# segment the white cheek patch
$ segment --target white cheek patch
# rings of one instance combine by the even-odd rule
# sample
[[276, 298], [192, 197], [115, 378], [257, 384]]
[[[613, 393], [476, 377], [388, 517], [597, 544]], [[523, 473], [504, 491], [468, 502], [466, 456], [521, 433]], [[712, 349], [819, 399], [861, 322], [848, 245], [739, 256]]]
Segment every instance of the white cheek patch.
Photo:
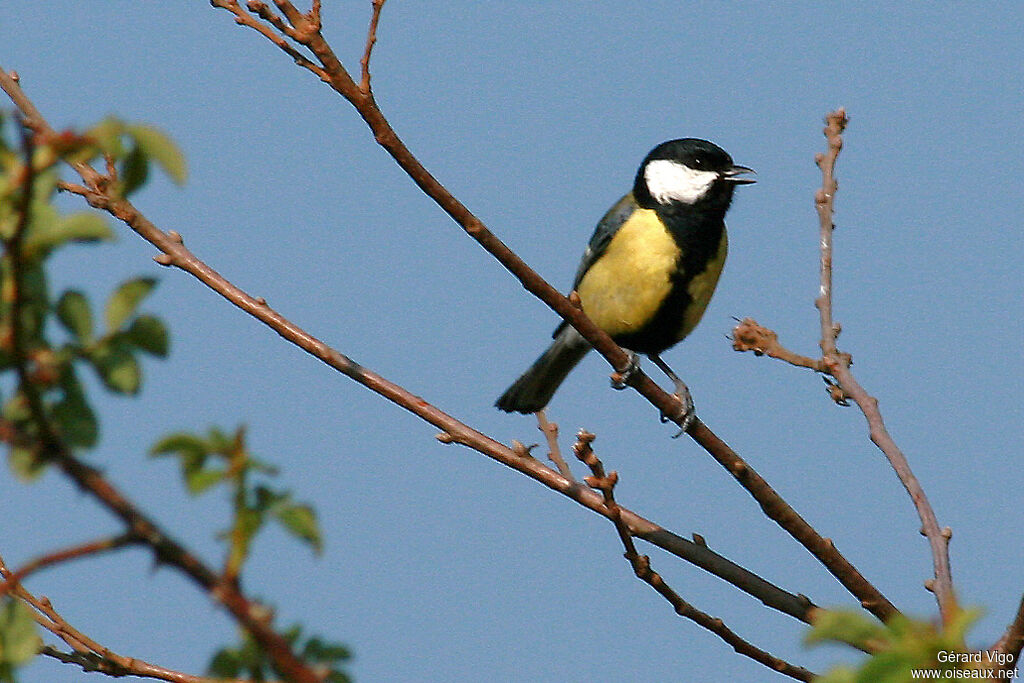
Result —
[[673, 200], [688, 204], [693, 204], [703, 198], [713, 183], [719, 176], [717, 172], [696, 170], [682, 164], [669, 160], [653, 160], [647, 166], [644, 173], [644, 179], [651, 195], [658, 203], [666, 203]]

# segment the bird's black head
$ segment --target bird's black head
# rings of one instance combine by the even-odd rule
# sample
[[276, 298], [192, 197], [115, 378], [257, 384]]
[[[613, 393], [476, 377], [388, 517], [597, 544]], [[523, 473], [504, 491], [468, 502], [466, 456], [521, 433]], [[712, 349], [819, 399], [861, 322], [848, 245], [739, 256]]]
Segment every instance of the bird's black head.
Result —
[[698, 206], [705, 209], [719, 209], [724, 213], [731, 201], [735, 185], [754, 183], [753, 179], [740, 177], [741, 174], [752, 173], [752, 169], [734, 164], [728, 153], [709, 141], [692, 138], [683, 138], [662, 143], [649, 152], [639, 168], [634, 185], [634, 197], [640, 206], [647, 208], [681, 208]]

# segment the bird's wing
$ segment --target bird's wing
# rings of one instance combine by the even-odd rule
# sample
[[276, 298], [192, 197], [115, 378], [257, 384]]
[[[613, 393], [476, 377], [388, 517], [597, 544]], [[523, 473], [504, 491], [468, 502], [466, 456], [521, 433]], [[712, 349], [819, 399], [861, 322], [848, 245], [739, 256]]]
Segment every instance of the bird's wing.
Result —
[[598, 223], [579, 264], [572, 287], [573, 291], [577, 288], [586, 272], [604, 253], [615, 234], [634, 212], [638, 208], [631, 191], [617, 202], [604, 216]]
[[[615, 234], [636, 210], [638, 206], [631, 191], [614, 204], [598, 223], [578, 266], [571, 290], [575, 290], [591, 266], [603, 255]], [[568, 324], [563, 321], [555, 330], [551, 337], [557, 337]]]

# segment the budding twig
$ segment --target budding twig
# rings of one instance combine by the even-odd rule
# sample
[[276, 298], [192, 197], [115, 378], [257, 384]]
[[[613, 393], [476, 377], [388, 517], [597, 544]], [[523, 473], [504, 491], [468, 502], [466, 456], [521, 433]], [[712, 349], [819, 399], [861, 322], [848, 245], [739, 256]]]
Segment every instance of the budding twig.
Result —
[[606, 474], [603, 465], [591, 448], [596, 435], [582, 430], [577, 435], [577, 441], [573, 449], [576, 457], [590, 468], [592, 474], [583, 480], [590, 486], [601, 492], [609, 518], [613, 523], [625, 550], [624, 556], [630, 564], [636, 576], [649, 585], [671, 604], [677, 614], [712, 632], [733, 647], [735, 651], [796, 680], [811, 681], [817, 676], [803, 667], [796, 666], [755, 646], [732, 631], [720, 618], [716, 618], [696, 608], [674, 591], [652, 567], [649, 557], [638, 552], [628, 526], [623, 522], [618, 505], [614, 497], [614, 488], [618, 481], [618, 474], [613, 471]]

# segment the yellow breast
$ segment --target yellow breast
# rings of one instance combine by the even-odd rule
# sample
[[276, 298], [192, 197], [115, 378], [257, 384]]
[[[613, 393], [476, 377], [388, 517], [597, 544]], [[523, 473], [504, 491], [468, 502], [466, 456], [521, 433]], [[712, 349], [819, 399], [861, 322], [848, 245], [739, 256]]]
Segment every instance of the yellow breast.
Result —
[[[671, 288], [670, 275], [676, 267], [679, 250], [671, 235], [665, 230], [655, 211], [648, 209], [637, 209], [615, 234], [605, 252], [589, 269], [581, 280], [577, 289], [584, 312], [602, 329], [612, 335], [634, 332], [643, 327], [655, 314]], [[717, 272], [710, 285], [712, 292], [717, 278]]]

